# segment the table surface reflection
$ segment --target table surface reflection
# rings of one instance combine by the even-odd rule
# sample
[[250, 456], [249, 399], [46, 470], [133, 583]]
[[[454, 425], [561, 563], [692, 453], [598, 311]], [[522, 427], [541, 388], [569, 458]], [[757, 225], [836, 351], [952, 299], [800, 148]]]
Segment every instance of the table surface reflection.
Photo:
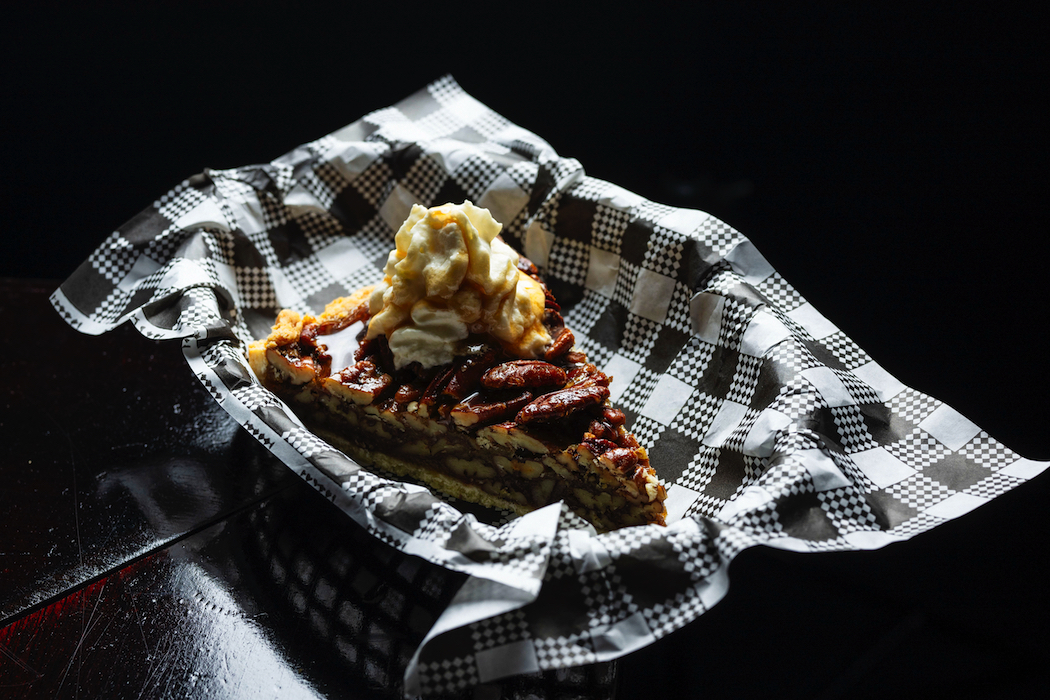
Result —
[[[0, 322], [15, 341], [20, 351], [0, 356], [1, 511], [6, 518], [0, 539], [0, 695], [14, 697], [400, 698], [405, 663], [464, 578], [375, 541], [268, 453], [216, 404], [187, 369], [177, 343], [154, 343], [127, 326], [100, 337], [83, 336], [66, 326], [46, 301], [56, 282], [0, 279]], [[1045, 509], [1047, 480], [1043, 477], [964, 518], [904, 544], [868, 553], [797, 555], [758, 548], [744, 552], [732, 563], [730, 596], [690, 626], [618, 662], [521, 677], [469, 690], [462, 698], [632, 698], [678, 691], [715, 696], [860, 697], [956, 691], [966, 697], [1028, 694], [1046, 684], [1042, 670], [1050, 655], [1050, 615], [1042, 601], [1046, 544], [1010, 534], [1031, 531]]]

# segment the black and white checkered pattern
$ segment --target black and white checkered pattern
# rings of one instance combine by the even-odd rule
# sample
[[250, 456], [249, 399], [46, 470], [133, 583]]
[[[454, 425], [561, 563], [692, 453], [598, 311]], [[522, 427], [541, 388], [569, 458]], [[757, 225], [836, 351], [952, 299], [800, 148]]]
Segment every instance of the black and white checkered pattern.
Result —
[[517, 609], [495, 617], [485, 619], [471, 625], [471, 636], [474, 641], [474, 648], [476, 652], [530, 638], [530, 632], [526, 617], [521, 610]]
[[921, 511], [942, 501], [955, 491], [920, 473], [887, 487], [886, 493], [893, 496], [896, 500], [917, 510]]
[[[479, 103], [446, 76], [397, 105], [371, 113], [340, 133], [305, 145], [268, 164], [207, 172], [180, 183], [123, 227], [112, 233], [51, 299], [62, 317], [82, 332], [102, 333], [129, 319], [150, 338], [180, 338], [192, 370], [206, 388], [247, 430], [377, 538], [440, 564], [519, 590], [517, 605], [494, 616], [472, 617], [458, 607], [421, 649], [410, 685], [424, 693], [453, 691], [506, 674], [594, 662], [668, 634], [704, 612], [722, 596], [729, 563], [739, 550], [763, 543], [811, 552], [878, 547], [879, 537], [908, 538], [946, 521], [959, 499], [980, 503], [1022, 483], [1047, 466], [1022, 459], [936, 400], [899, 384], [813, 308], [732, 228], [709, 215], [646, 201], [584, 174], [581, 165]], [[597, 536], [575, 514], [547, 509], [507, 522], [505, 513], [469, 514], [457, 504], [383, 474], [366, 471], [308, 431], [255, 379], [244, 357], [245, 343], [266, 333], [281, 305], [316, 313], [330, 300], [376, 280], [411, 201], [429, 205], [465, 198], [491, 210], [507, 240], [533, 256], [561, 298], [565, 318], [593, 362], [614, 374], [616, 399], [672, 495], [676, 522]]]
[[922, 468], [927, 467], [941, 460], [952, 452], [952, 451], [935, 438], [919, 428], [915, 428], [908, 434], [903, 436], [897, 441], [885, 446], [888, 451], [904, 462]]
[[863, 494], [853, 487], [847, 487], [818, 492], [817, 496], [822, 509], [826, 512], [840, 534], [844, 534], [857, 531], [868, 531], [877, 529], [876, 517]]
[[969, 461], [996, 471], [1017, 461], [1018, 457], [1015, 453], [991, 438], [982, 430], [980, 433], [963, 447], [962, 452]]
[[592, 637], [588, 631], [553, 637], [541, 637], [534, 640], [535, 651], [539, 667], [545, 669], [560, 668], [597, 662], [597, 658], [592, 645]]
[[553, 275], [579, 286], [583, 286], [586, 278], [590, 255], [590, 247], [585, 243], [569, 239], [554, 239], [547, 269], [549, 274]]
[[442, 659], [428, 663], [422, 661], [418, 667], [419, 676], [422, 680], [421, 688], [422, 694], [436, 694], [453, 693], [477, 684], [479, 680], [476, 667], [476, 661], [472, 653], [468, 655]]

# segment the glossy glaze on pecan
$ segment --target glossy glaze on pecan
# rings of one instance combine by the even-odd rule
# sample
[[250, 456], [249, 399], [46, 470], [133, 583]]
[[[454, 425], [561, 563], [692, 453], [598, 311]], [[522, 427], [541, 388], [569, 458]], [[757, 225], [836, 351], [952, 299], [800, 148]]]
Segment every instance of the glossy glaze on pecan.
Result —
[[[480, 335], [467, 341], [464, 352], [453, 364], [423, 370], [417, 363], [396, 371], [386, 336], [367, 339], [362, 328], [355, 353], [356, 364], [337, 375], [340, 382], [354, 390], [354, 401], [376, 405], [388, 401], [396, 410], [413, 402], [430, 407], [429, 416], [454, 422], [460, 429], [472, 431], [506, 421], [538, 431], [545, 440], [563, 441], [583, 433], [592, 440], [591, 448], [596, 456], [618, 447], [633, 448], [624, 438], [624, 413], [607, 406], [609, 377], [588, 361], [584, 353], [573, 350], [574, 336], [564, 325], [556, 301], [548, 294], [546, 319], [553, 341], [543, 360], [524, 360], [508, 357], [500, 346]], [[316, 351], [326, 331], [350, 325], [336, 322], [328, 327], [305, 325], [298, 348], [323, 362], [324, 356]], [[368, 321], [367, 312], [354, 311], [353, 321]], [[536, 272], [526, 260], [526, 268]]]
[[515, 388], [523, 388], [536, 389], [561, 387], [565, 385], [566, 379], [566, 371], [548, 362], [536, 360], [512, 360], [500, 364], [487, 371], [481, 378], [481, 384], [488, 389]]
[[556, 360], [569, 352], [575, 344], [575, 339], [573, 334], [568, 328], [563, 326], [560, 332], [554, 339], [551, 346], [545, 351], [544, 358], [548, 362]]
[[608, 398], [610, 393], [608, 387], [592, 385], [593, 386], [575, 386], [545, 394], [536, 399], [521, 410], [516, 417], [515, 421], [522, 425], [547, 422], [567, 417], [573, 414], [598, 406]]
[[340, 383], [357, 392], [370, 396], [373, 400], [381, 395], [385, 390], [391, 386], [393, 379], [389, 374], [383, 373], [371, 360], [361, 360], [354, 365], [346, 368], [339, 372], [335, 377]]
[[637, 452], [632, 449], [619, 447], [615, 447], [603, 453], [601, 457], [609, 461], [618, 469], [622, 472], [627, 473], [637, 465], [639, 460]]
[[466, 427], [475, 425], [497, 423], [513, 416], [533, 399], [533, 394], [527, 390], [505, 400], [485, 401], [477, 394], [454, 406], [450, 412], [452, 418], [459, 426]]
[[476, 354], [466, 356], [453, 374], [443, 391], [445, 395], [457, 399], [462, 399], [474, 392], [482, 381], [482, 377], [497, 360], [499, 354], [497, 348], [490, 346], [482, 346]]

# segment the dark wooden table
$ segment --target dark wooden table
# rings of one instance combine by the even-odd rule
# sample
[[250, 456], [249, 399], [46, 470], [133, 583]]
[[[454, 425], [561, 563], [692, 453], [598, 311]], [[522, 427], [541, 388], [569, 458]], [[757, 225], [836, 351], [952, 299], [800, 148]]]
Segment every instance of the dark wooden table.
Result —
[[[217, 406], [187, 369], [177, 344], [147, 341], [129, 326], [97, 338], [68, 329], [46, 301], [57, 282], [0, 279], [0, 323], [8, 342], [0, 362], [0, 640], [0, 696], [7, 698], [68, 697], [216, 697], [233, 698], [398, 697], [405, 662], [460, 583], [463, 578], [377, 543], [270, 455]], [[1030, 697], [1046, 689], [1050, 646], [1050, 613], [1045, 601], [1047, 479], [1045, 475], [966, 516], [906, 543], [875, 552], [803, 556], [757, 548], [742, 553], [731, 567], [732, 590], [723, 602], [686, 628], [619, 662], [522, 678], [473, 690], [463, 697], [646, 697], [673, 696], [819, 698], [848, 697]]]

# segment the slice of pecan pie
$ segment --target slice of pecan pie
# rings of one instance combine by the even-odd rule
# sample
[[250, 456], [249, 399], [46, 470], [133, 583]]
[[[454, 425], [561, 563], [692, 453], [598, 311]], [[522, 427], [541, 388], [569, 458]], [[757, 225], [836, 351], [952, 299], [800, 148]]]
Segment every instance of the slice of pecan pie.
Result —
[[[249, 363], [264, 384], [282, 398], [313, 431], [365, 466], [373, 466], [423, 482], [451, 496], [520, 514], [561, 500], [601, 531], [645, 523], [664, 524], [666, 492], [651, 467], [645, 450], [624, 426], [625, 415], [609, 403], [609, 378], [574, 347], [573, 333], [565, 327], [558, 305], [530, 261], [513, 254], [510, 288], [542, 292], [530, 343], [542, 350], [529, 358], [520, 341], [529, 332], [493, 334], [492, 325], [469, 319], [484, 316], [472, 303], [451, 302], [438, 311], [454, 310], [469, 321], [458, 334], [430, 321], [437, 297], [428, 293], [426, 314], [412, 301], [412, 313], [399, 315], [398, 329], [436, 333], [453, 349], [448, 360], [429, 366], [405, 347], [406, 335], [413, 348], [434, 340], [378, 328], [377, 315], [391, 312], [390, 299], [397, 296], [397, 263], [406, 258], [404, 238], [391, 256], [383, 283], [332, 301], [318, 317], [285, 309], [280, 313], [270, 336], [249, 346]], [[463, 220], [453, 223], [419, 207], [434, 229], [456, 234], [448, 226], [469, 227]], [[507, 247], [492, 235], [492, 251]]]

